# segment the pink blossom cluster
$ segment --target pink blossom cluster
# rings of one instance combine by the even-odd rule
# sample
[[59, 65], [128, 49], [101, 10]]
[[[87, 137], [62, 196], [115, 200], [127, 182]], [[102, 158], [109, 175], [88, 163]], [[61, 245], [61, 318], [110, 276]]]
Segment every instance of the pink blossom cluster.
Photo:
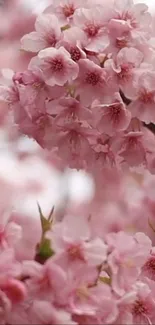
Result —
[[[0, 253], [0, 324], [7, 325], [32, 324], [49, 325], [130, 324], [155, 324], [155, 175], [155, 137], [145, 126], [150, 123], [155, 123], [155, 61], [154, 24], [146, 4], [136, 4], [131, 0], [78, 0], [53, 0], [48, 8], [36, 19], [34, 29], [21, 38], [21, 53], [27, 54], [28, 68], [25, 60], [11, 62], [8, 67], [1, 61], [0, 88]], [[5, 41], [19, 39], [15, 32], [22, 32], [22, 20], [15, 19], [14, 23], [2, 33]], [[86, 178], [86, 186], [82, 195], [78, 197], [77, 189], [80, 175]], [[3, 136], [6, 148], [2, 148]], [[79, 184], [81, 193], [83, 183]]]
[[155, 152], [154, 140], [150, 139], [143, 127], [143, 123], [155, 122], [154, 106], [155, 82], [155, 51], [153, 43], [153, 30], [151, 22], [151, 16], [145, 4], [134, 4], [132, 0], [110, 0], [106, 5], [104, 1], [87, 0], [83, 1], [72, 0], [56, 1], [36, 19], [34, 31], [22, 37], [21, 42], [21, 50], [30, 51], [33, 56], [28, 65], [28, 69], [21, 72], [15, 72], [9, 88], [1, 88], [1, 99], [7, 101], [14, 114], [14, 118], [23, 133], [35, 139], [41, 146], [57, 153], [62, 160], [67, 166], [92, 170], [94, 166], [114, 165], [118, 168], [132, 166], [145, 165], [150, 171], [154, 162]]

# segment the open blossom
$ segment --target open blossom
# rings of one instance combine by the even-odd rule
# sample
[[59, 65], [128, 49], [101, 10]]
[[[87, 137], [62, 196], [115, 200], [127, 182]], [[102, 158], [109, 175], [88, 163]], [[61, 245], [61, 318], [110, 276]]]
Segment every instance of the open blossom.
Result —
[[107, 80], [108, 76], [106, 70], [101, 68], [96, 64], [87, 59], [81, 59], [79, 62], [79, 74], [77, 79], [76, 82], [78, 86], [78, 93], [82, 102], [87, 105], [91, 104], [96, 98], [101, 99], [103, 99], [105, 92], [107, 89], [107, 84], [105, 84], [109, 81]]
[[38, 52], [43, 49], [51, 46], [55, 47], [58, 42], [60, 41], [61, 37], [61, 30], [60, 26], [59, 21], [55, 15], [46, 14], [42, 14], [36, 19], [35, 26], [36, 31], [30, 33], [24, 36], [21, 40], [21, 48], [27, 51], [36, 52]]
[[20, 101], [18, 89], [10, 80], [10, 84], [8, 85], [0, 85], [0, 98], [1, 102], [8, 103], [8, 107], [11, 109], [15, 109], [20, 107]]
[[154, 249], [152, 249], [152, 251], [147, 260], [142, 269], [142, 275], [149, 278], [150, 279], [154, 281], [155, 277], [155, 258]]
[[75, 14], [74, 17], [74, 23], [85, 33], [86, 39], [85, 47], [87, 50], [97, 52], [102, 51], [108, 46], [109, 42], [108, 36], [106, 32], [104, 18], [104, 14], [105, 14], [100, 7], [95, 8], [87, 9], [82, 8], [78, 9]]
[[[67, 280], [67, 288], [63, 289], [61, 295], [62, 299], [61, 300], [63, 305], [67, 301], [68, 308], [69, 308], [73, 314], [81, 315], [85, 314], [90, 316], [94, 316], [96, 311], [97, 305], [93, 303], [93, 301], [91, 298], [93, 291], [91, 293], [91, 288], [93, 289], [93, 286], [96, 281], [98, 277], [98, 273], [96, 268], [94, 267], [85, 266], [79, 265], [77, 263], [77, 267], [73, 270], [68, 269]], [[110, 293], [108, 290], [107, 288], [107, 292]], [[94, 301], [95, 303], [95, 298]]]
[[[144, 283], [140, 281], [138, 281], [133, 287], [131, 291], [128, 292], [128, 293], [118, 300], [118, 303], [119, 315], [117, 319], [116, 324], [118, 323], [123, 325], [124, 323], [129, 324], [151, 324], [154, 317], [154, 283], [152, 282], [148, 283]], [[152, 293], [151, 290], [151, 283], [152, 285]]]
[[[140, 273], [141, 268], [145, 263], [149, 254], [151, 247], [151, 240], [142, 233], [137, 233], [134, 238], [127, 234], [121, 232], [117, 234], [108, 234], [107, 241], [112, 251], [108, 258], [108, 263], [111, 269], [112, 273], [112, 285], [113, 289], [118, 295], [122, 296], [125, 292], [131, 288]], [[123, 242], [127, 241], [128, 245], [124, 247]]]
[[[73, 301], [73, 296], [72, 295], [71, 307], [74, 312], [75, 315], [77, 316], [81, 316], [81, 322], [82, 320], [82, 315], [83, 317], [84, 315], [87, 320], [87, 315], [88, 317], [88, 323], [86, 321], [86, 324], [91, 324], [95, 321], [98, 323], [110, 324], [110, 323], [115, 321], [118, 314], [118, 311], [116, 301], [113, 296], [110, 288], [107, 284], [101, 283], [100, 283], [95, 287], [91, 286], [93, 287], [88, 288], [87, 286], [80, 287], [76, 290], [76, 294]], [[80, 317], [79, 317], [79, 321], [80, 321]], [[75, 318], [76, 321], [76, 317]]]
[[[90, 237], [90, 230], [87, 221], [77, 217], [68, 217], [64, 219], [62, 223], [56, 224], [53, 228], [51, 236], [53, 248], [58, 254], [58, 258], [60, 256], [60, 263], [62, 264], [64, 263], [70, 265], [69, 268], [77, 264], [81, 264], [93, 266], [95, 265], [99, 265], [105, 261], [106, 257], [107, 248], [103, 241], [98, 238], [91, 240]], [[69, 224], [69, 227], [66, 225]], [[81, 230], [82, 224], [83, 226]]]
[[103, 104], [98, 107], [100, 110], [97, 117], [98, 119], [97, 127], [99, 131], [109, 135], [112, 135], [119, 131], [121, 131], [126, 130], [129, 125], [131, 119], [131, 115], [127, 108], [125, 106], [119, 94], [116, 93], [114, 99], [111, 104]]
[[[35, 72], [34, 74], [32, 71], [27, 70], [20, 74], [16, 73], [14, 74], [13, 79], [14, 83], [17, 87], [20, 99], [21, 106], [22, 106], [24, 110], [31, 119], [42, 112], [44, 112], [44, 102], [48, 94], [48, 88], [45, 83], [40, 73]], [[38, 111], [36, 113], [36, 107], [38, 107]], [[41, 108], [41, 112], [39, 112], [39, 107]]]
[[27, 278], [26, 284], [31, 297], [37, 297], [44, 300], [47, 296], [51, 301], [55, 299], [56, 299], [57, 303], [60, 299], [61, 295], [61, 289], [66, 287], [66, 273], [59, 265], [55, 264], [51, 257], [43, 266], [38, 263], [34, 261], [24, 261], [22, 270], [23, 276]]
[[154, 309], [155, 305], [154, 296], [154, 287], [152, 287], [152, 293], [151, 290], [151, 282], [150, 284], [150, 288], [147, 284], [143, 283], [137, 283], [136, 287], [137, 291], [137, 296], [135, 301], [132, 305], [131, 309], [133, 320], [133, 324], [142, 324], [146, 323], [147, 324], [152, 323], [152, 322], [154, 319]]
[[49, 101], [46, 105], [47, 112], [52, 115], [56, 115], [55, 123], [59, 125], [59, 122], [61, 126], [62, 125], [62, 121], [63, 122], [65, 126], [65, 123], [79, 121], [83, 121], [87, 119], [87, 121], [91, 121], [92, 119], [92, 115], [91, 111], [81, 105], [80, 101], [70, 97], [66, 97], [64, 98], [59, 99], [61, 100], [53, 101]]
[[140, 29], [144, 29], [148, 28], [149, 31], [151, 15], [148, 11], [148, 7], [145, 3], [136, 4], [131, 0], [119, 1], [115, 0], [114, 3], [115, 3], [114, 10], [114, 15], [112, 20], [116, 21], [119, 25], [122, 21], [122, 27], [125, 26], [125, 28], [136, 30]]
[[114, 149], [116, 145], [116, 147], [119, 152], [119, 154], [123, 159], [126, 162], [131, 166], [135, 166], [143, 164], [145, 165], [146, 163], [146, 155], [147, 151], [143, 138], [143, 133], [139, 131], [135, 132], [130, 132], [121, 137], [118, 138], [118, 142], [116, 139], [116, 144], [114, 139], [114, 142], [113, 147]]
[[85, 36], [84, 32], [77, 27], [74, 26], [70, 28], [65, 30], [63, 34], [63, 38], [61, 42], [59, 44], [63, 45], [68, 52], [70, 53], [72, 60], [74, 60], [76, 62], [82, 59], [86, 58], [86, 54], [84, 51], [84, 46], [86, 42]]
[[143, 58], [143, 54], [138, 50], [134, 48], [122, 48], [117, 55], [116, 60], [116, 62], [113, 68], [116, 73], [120, 87], [123, 92], [128, 99], [130, 93], [134, 87], [134, 72], [139, 68], [141, 63], [142, 63]]
[[56, 0], [54, 0], [51, 6], [48, 7], [45, 12], [54, 12], [58, 18], [62, 25], [62, 26], [72, 22], [73, 17], [77, 9], [84, 6], [86, 1], [86, 5], [87, 4], [87, 0], [83, 3], [83, 1], [81, 0], [62, 0], [59, 2]]
[[[58, 85], [58, 86], [62, 86], [67, 82], [69, 82], [77, 78], [78, 72], [78, 66], [71, 58], [69, 52], [66, 51], [64, 47], [60, 47], [59, 49], [51, 48], [52, 47], [39, 51], [38, 57], [39, 61], [37, 63], [37, 58], [36, 61], [38, 66], [41, 70], [43, 74], [43, 76], [47, 85], [53, 86]], [[31, 65], [31, 69], [35, 63], [34, 59], [32, 64]]]
[[78, 169], [83, 168], [87, 162], [87, 161], [91, 159], [92, 153], [93, 155], [90, 143], [90, 139], [95, 138], [96, 136], [96, 132], [94, 132], [93, 128], [92, 130], [88, 124], [84, 125], [84, 123], [80, 121], [76, 121], [76, 122], [60, 120], [56, 118], [55, 120], [58, 126], [56, 130], [55, 131], [55, 141], [54, 146], [58, 148], [60, 157], [62, 156], [64, 162], [68, 164], [70, 162], [72, 168], [75, 168], [75, 166], [78, 166]]
[[148, 13], [148, 8], [146, 4], [142, 3], [134, 3], [134, 1], [129, 1], [127, 0], [123, 1], [119, 1], [115, 0], [113, 4], [113, 10], [111, 19], [109, 22], [109, 29], [110, 33], [109, 35], [110, 41], [110, 45], [108, 50], [113, 52], [114, 58], [120, 50], [126, 47], [131, 48], [129, 47], [140, 49], [143, 53], [147, 53], [148, 49], [147, 44], [150, 38], [151, 30], [151, 16], [149, 12]]
[[147, 122], [145, 123], [155, 122], [154, 108], [155, 102], [155, 85], [154, 87], [155, 79], [155, 72], [153, 71], [148, 71], [144, 72], [144, 70], [137, 78], [134, 84], [134, 89], [133, 94], [130, 95], [130, 98], [133, 100], [129, 106], [129, 110], [130, 110], [133, 117], [136, 117], [142, 121]]

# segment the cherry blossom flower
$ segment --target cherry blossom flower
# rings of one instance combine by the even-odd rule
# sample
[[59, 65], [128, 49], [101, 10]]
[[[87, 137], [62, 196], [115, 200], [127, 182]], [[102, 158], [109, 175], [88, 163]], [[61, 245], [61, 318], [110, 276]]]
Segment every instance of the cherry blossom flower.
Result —
[[[95, 317], [97, 322], [105, 322], [103, 323], [108, 324], [115, 321], [118, 313], [116, 302], [114, 298], [108, 285], [104, 284], [105, 283], [101, 283], [94, 287], [88, 289], [84, 287], [78, 288], [77, 293], [76, 300], [74, 301], [74, 305], [72, 305], [73, 310], [76, 315], [88, 315], [90, 318], [88, 318], [91, 324], [91, 319], [93, 323]], [[96, 311], [96, 316], [92, 315], [95, 313], [92, 311]]]
[[143, 58], [143, 54], [138, 50], [134, 48], [124, 48], [120, 50], [116, 58], [116, 67], [114, 67], [114, 71], [116, 72], [118, 79], [118, 81], [123, 92], [127, 98], [129, 97], [130, 99], [130, 93], [134, 87], [134, 71], [139, 68], [141, 63], [142, 63]]
[[134, 324], [138, 324], [151, 323], [154, 318], [154, 293], [150, 291], [152, 290], [146, 284], [142, 283], [137, 283], [137, 297], [134, 303], [133, 303], [131, 311], [132, 311], [133, 322]]
[[96, 96], [99, 100], [102, 99], [105, 93], [105, 90], [107, 90], [107, 79], [106, 81], [107, 74], [106, 70], [103, 69], [94, 63], [90, 61], [87, 59], [81, 59], [79, 62], [79, 73], [78, 77], [76, 81], [78, 86], [79, 86], [78, 91], [78, 93], [80, 96], [81, 101], [85, 104], [89, 105], [92, 101], [96, 99]]
[[108, 105], [103, 104], [99, 106], [100, 110], [98, 114], [98, 118], [99, 120], [97, 124], [97, 128], [98, 128], [100, 132], [103, 132], [109, 135], [112, 135], [119, 131], [121, 131], [126, 130], [129, 125], [131, 118], [130, 112], [128, 110], [125, 106], [121, 99], [120, 95], [116, 93], [115, 96], [114, 101], [110, 104], [106, 104]]
[[143, 164], [145, 165], [146, 163], [146, 154], [147, 150], [145, 144], [143, 140], [143, 133], [139, 131], [135, 132], [130, 132], [124, 135], [124, 137], [118, 139], [118, 142], [114, 140], [114, 144], [112, 146], [114, 151], [115, 146], [116, 146], [118, 151], [119, 151], [119, 154], [123, 159], [126, 162], [131, 166], [137, 166]]
[[63, 34], [63, 40], [58, 43], [65, 47], [66, 50], [70, 53], [72, 60], [74, 60], [76, 62], [82, 59], [86, 58], [86, 54], [83, 49], [86, 42], [86, 38], [84, 32], [77, 27], [74, 26], [70, 28], [65, 30]]
[[144, 265], [142, 269], [142, 275], [147, 277], [151, 279], [152, 280], [154, 280], [155, 274], [155, 269], [154, 265], [155, 261], [154, 251], [153, 249], [149, 257], [148, 258], [148, 259]]
[[[46, 84], [52, 86], [58, 85], [59, 86], [63, 86], [67, 81], [69, 82], [77, 78], [78, 72], [78, 65], [72, 60], [71, 59], [69, 52], [66, 51], [64, 47], [60, 47], [59, 49], [51, 48], [45, 49], [40, 51], [38, 55], [38, 66], [41, 70], [45, 79]], [[33, 64], [34, 66], [34, 61]]]
[[[100, 265], [106, 258], [106, 254], [107, 248], [105, 244], [99, 239], [90, 240], [90, 231], [86, 220], [82, 220], [81, 218], [74, 217], [69, 217], [65, 218], [61, 224], [58, 224], [54, 227], [51, 235], [53, 248], [60, 256], [60, 263], [69, 264], [71, 268], [71, 266], [76, 264], [76, 262], [92, 266], [96, 265]], [[65, 226], [69, 223], [69, 229]], [[81, 226], [83, 223], [83, 233], [81, 227]]]
[[27, 51], [34, 52], [38, 52], [43, 49], [51, 46], [55, 47], [58, 42], [60, 41], [61, 37], [61, 30], [60, 26], [59, 21], [55, 15], [45, 14], [39, 15], [35, 23], [35, 27], [36, 31], [35, 31], [23, 36], [21, 40], [21, 48]]
[[[134, 238], [122, 232], [116, 234], [109, 234], [107, 238], [108, 243], [112, 250], [111, 254], [109, 255], [108, 262], [112, 272], [112, 285], [113, 289], [117, 294], [121, 296], [128, 290], [129, 290], [134, 283], [140, 273], [140, 268], [144, 265], [146, 261], [151, 248], [151, 240], [142, 233], [137, 233]], [[129, 242], [127, 247], [121, 246], [125, 239]], [[145, 247], [145, 250], [142, 248]]]
[[137, 29], [144, 29], [149, 28], [150, 24], [150, 19], [151, 17], [149, 12], [148, 11], [148, 7], [146, 4], [142, 3], [134, 4], [134, 2], [129, 0], [125, 0], [124, 2], [115, 0], [117, 1], [113, 2], [115, 3], [114, 9], [115, 13], [115, 18], [113, 19], [117, 19], [119, 24], [119, 20], [125, 22], [128, 27], [128, 28]]
[[154, 111], [154, 100], [155, 92], [154, 85], [155, 75], [153, 71], [147, 71], [149, 72], [144, 72], [139, 75], [138, 78], [134, 84], [134, 88], [133, 95], [131, 93], [130, 98], [133, 99], [133, 100], [129, 106], [129, 110], [131, 111], [133, 117], [137, 117], [138, 118], [142, 121], [147, 122], [145, 123], [155, 122]]
[[59, 125], [59, 122], [61, 126], [62, 125], [62, 121], [63, 122], [65, 126], [65, 122], [68, 123], [73, 121], [74, 122], [79, 121], [77, 120], [82, 121], [86, 120], [91, 122], [92, 118], [92, 116], [91, 111], [81, 105], [80, 101], [77, 100], [73, 98], [67, 97], [63, 98], [59, 99], [61, 100], [55, 101], [49, 101], [46, 105], [46, 109], [48, 113], [49, 114], [53, 115], [57, 114], [56, 115], [55, 123]]
[[55, 299], [59, 302], [61, 295], [61, 288], [65, 288], [66, 286], [66, 274], [64, 270], [58, 265], [54, 263], [52, 259], [50, 259], [44, 264], [46, 265], [42, 266], [38, 263], [36, 263], [33, 261], [24, 262], [23, 265], [23, 276], [27, 277], [28, 278], [26, 282], [31, 297], [36, 297], [36, 294], [37, 295], [39, 299], [46, 299], [47, 295], [51, 300]]
[[[84, 1], [78, 0], [61, 0], [60, 4], [59, 2], [58, 4], [57, 0], [54, 0], [51, 6], [48, 7], [45, 12], [51, 12], [56, 14], [62, 25], [62, 26], [72, 22], [73, 17], [77, 9], [84, 6], [86, 4], [82, 2]], [[87, 1], [86, 2], [87, 4]]]
[[[94, 130], [90, 128], [88, 124], [84, 125], [81, 121], [79, 122], [77, 121], [73, 123], [70, 120], [69, 122], [64, 124], [64, 121], [59, 120], [58, 123], [58, 127], [55, 134], [55, 142], [54, 146], [58, 148], [60, 153], [60, 157], [62, 155], [65, 162], [68, 164], [70, 160], [70, 162], [73, 169], [76, 166], [78, 166], [78, 169], [84, 168], [85, 164], [87, 164], [87, 161], [90, 161], [93, 154], [90, 143], [90, 139], [95, 138], [96, 136], [96, 132], [94, 132]], [[67, 151], [66, 148], [66, 143], [67, 145]]]
[[96, 7], [98, 8], [85, 9], [81, 8], [77, 10], [74, 16], [74, 23], [83, 30], [87, 38], [85, 46], [87, 50], [97, 52], [102, 51], [108, 46], [109, 42], [108, 36], [106, 32], [105, 26], [104, 17], [102, 10], [100, 7]]
[[9, 103], [8, 104], [11, 109], [13, 108], [17, 109], [16, 108], [20, 107], [19, 94], [17, 87], [14, 85], [10, 86], [12, 87], [4, 86], [1, 85], [0, 88], [0, 100], [3, 102]]

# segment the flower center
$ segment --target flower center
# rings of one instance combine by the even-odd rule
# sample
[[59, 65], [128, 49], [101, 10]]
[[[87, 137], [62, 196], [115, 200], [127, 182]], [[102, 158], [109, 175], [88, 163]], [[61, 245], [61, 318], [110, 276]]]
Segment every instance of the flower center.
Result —
[[121, 71], [122, 72], [118, 73], [119, 80], [120, 79], [124, 81], [129, 81], [132, 75], [131, 70], [133, 67], [134, 66], [127, 64], [125, 64], [121, 66]]
[[133, 137], [130, 137], [128, 140], [128, 147], [132, 148], [136, 148], [138, 144], [138, 142], [137, 138]]
[[84, 30], [86, 33], [88, 37], [95, 37], [97, 35], [100, 28], [99, 26], [92, 23], [87, 23], [85, 28], [84, 29]]
[[119, 117], [121, 110], [120, 104], [114, 104], [116, 105], [112, 105], [109, 107], [111, 111], [110, 114], [111, 112], [111, 116], [112, 120], [117, 121]]
[[70, 52], [70, 53], [72, 60], [76, 61], [75, 62], [79, 60], [81, 57], [81, 53], [79, 49], [77, 48], [79, 47], [71, 47]]
[[99, 74], [98, 74], [94, 72], [89, 72], [91, 73], [87, 73], [86, 80], [85, 78], [86, 83], [91, 85], [94, 86], [98, 84], [100, 79], [100, 78]]
[[145, 316], [148, 312], [148, 310], [144, 302], [140, 300], [137, 300], [134, 304], [132, 308], [132, 313], [134, 316], [138, 316], [143, 314], [144, 315], [145, 313]]
[[143, 268], [144, 271], [153, 271], [151, 272], [155, 274], [155, 257], [150, 257], [146, 263], [145, 264]]
[[140, 94], [139, 100], [144, 103], [149, 104], [150, 102], [150, 105], [153, 101], [153, 97], [154, 97], [152, 92], [148, 92], [145, 90], [143, 90]]
[[72, 4], [68, 4], [70, 5], [65, 5], [63, 8], [63, 13], [66, 18], [67, 18], [73, 15], [75, 10], [74, 5]]
[[49, 33], [46, 37], [46, 39], [49, 45], [50, 43], [51, 46], [55, 46], [57, 40], [56, 39], [55, 35], [52, 33], [51, 34]]
[[61, 59], [57, 58], [50, 60], [50, 62], [49, 62], [51, 66], [52, 72], [58, 72], [62, 71], [64, 66], [63, 67], [63, 63]]
[[67, 251], [69, 256], [72, 261], [77, 260], [81, 260], [83, 261], [84, 259], [81, 248], [79, 245], [72, 245], [74, 246], [70, 246]]

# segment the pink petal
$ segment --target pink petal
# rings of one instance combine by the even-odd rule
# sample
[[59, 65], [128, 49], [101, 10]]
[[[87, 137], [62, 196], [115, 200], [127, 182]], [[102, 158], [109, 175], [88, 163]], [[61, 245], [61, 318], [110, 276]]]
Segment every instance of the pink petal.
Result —
[[133, 67], [139, 67], [139, 66], [143, 59], [143, 53], [138, 50], [134, 48], [124, 48], [118, 53], [117, 58], [117, 62], [118, 66], [120, 66], [127, 63], [133, 64]]
[[[90, 231], [88, 223], [86, 219], [81, 217], [73, 216], [69, 216], [65, 218], [65, 220], [66, 226], [64, 230], [64, 239], [65, 237], [69, 239], [70, 238], [75, 240], [86, 240], [88, 239], [90, 235]], [[69, 222], [70, 226], [68, 228], [67, 225]]]
[[56, 16], [51, 14], [40, 14], [36, 20], [35, 25], [36, 30], [40, 35], [44, 36], [48, 35], [47, 36], [54, 31], [57, 37], [60, 37], [61, 33], [61, 31], [60, 27], [59, 22]]
[[44, 38], [43, 38], [36, 32], [32, 32], [24, 36], [23, 37], [21, 40], [21, 48], [26, 51], [34, 52], [34, 53], [38, 52], [44, 48], [45, 46], [46, 48], [47, 43]]

